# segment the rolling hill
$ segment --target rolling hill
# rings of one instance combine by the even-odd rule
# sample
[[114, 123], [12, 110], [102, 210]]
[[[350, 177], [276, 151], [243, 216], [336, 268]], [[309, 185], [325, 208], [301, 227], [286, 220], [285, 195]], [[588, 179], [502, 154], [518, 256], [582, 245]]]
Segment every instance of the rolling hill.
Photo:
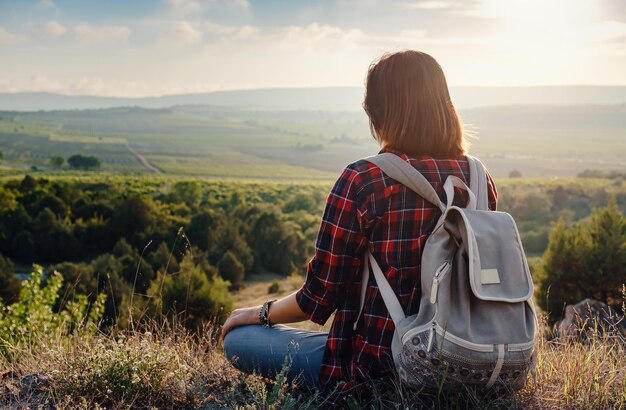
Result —
[[[364, 92], [363, 87], [329, 87], [325, 88], [284, 88], [222, 91], [194, 94], [170, 95], [156, 97], [136, 98], [103, 97], [93, 96], [70, 96], [47, 93], [0, 93], [0, 110], [13, 111], [62, 110], [81, 109], [96, 109], [126, 106], [134, 106], [146, 108], [163, 108], [179, 105], [207, 105], [234, 106], [257, 110], [310, 110], [333, 111], [360, 111]], [[461, 109], [475, 107], [520, 104], [566, 105], [577, 104], [615, 104], [626, 103], [626, 86], [538, 86], [534, 87], [452, 87], [451, 92], [455, 105]]]

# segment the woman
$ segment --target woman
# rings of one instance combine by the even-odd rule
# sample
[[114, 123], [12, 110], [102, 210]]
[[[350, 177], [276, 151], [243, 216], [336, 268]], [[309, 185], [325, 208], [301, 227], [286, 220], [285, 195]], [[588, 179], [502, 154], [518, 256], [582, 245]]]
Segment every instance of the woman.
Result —
[[[309, 388], [333, 391], [332, 400], [338, 403], [356, 388], [374, 380], [393, 380], [394, 369], [390, 349], [394, 327], [374, 280], [369, 280], [363, 312], [357, 321], [360, 297], [361, 264], [364, 251], [370, 249], [399, 299], [407, 316], [417, 313], [421, 297], [420, 266], [423, 245], [440, 215], [440, 210], [409, 189], [382, 173], [380, 169], [368, 161], [361, 160], [347, 166], [330, 192], [317, 239], [315, 255], [309, 263], [306, 281], [299, 291], [272, 303], [234, 311], [223, 326], [224, 352], [239, 369], [272, 377], [280, 370], [287, 356], [290, 365], [287, 378], [300, 380]], [[440, 66], [430, 55], [416, 51], [406, 51], [384, 56], [368, 70], [364, 107], [369, 117], [371, 132], [381, 147], [381, 152], [392, 152], [408, 162], [423, 174], [445, 203], [443, 183], [449, 175], [456, 175], [469, 185], [469, 170], [466, 156], [466, 143], [458, 116], [450, 99], [446, 81]], [[311, 332], [273, 325], [309, 320], [322, 325], [335, 313], [329, 333]], [[492, 179], [488, 176], [490, 209], [495, 209], [497, 196]], [[458, 191], [455, 204], [465, 204], [467, 193]]]

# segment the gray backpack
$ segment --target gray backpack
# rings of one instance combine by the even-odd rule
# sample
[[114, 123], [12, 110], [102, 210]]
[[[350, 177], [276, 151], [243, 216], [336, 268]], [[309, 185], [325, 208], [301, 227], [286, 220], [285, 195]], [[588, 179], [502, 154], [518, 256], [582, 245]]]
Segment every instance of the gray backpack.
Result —
[[[536, 315], [532, 300], [533, 284], [517, 228], [512, 217], [507, 213], [488, 210], [487, 181], [483, 164], [469, 156], [471, 190], [459, 177], [449, 176], [444, 185], [448, 203], [442, 202], [429, 182], [411, 165], [392, 153], [385, 153], [365, 159], [379, 167], [385, 174], [406, 186], [440, 209], [443, 213], [425, 244], [421, 264], [421, 299], [419, 311], [416, 315], [405, 317], [403, 309], [375, 259], [370, 252], [366, 252], [362, 273], [360, 317], [364, 302], [370, 267], [386, 306], [395, 325], [395, 331], [391, 348], [394, 362], [401, 380], [410, 386], [434, 389], [446, 384], [467, 386], [485, 390], [498, 386], [514, 390], [524, 386], [529, 370], [534, 374], [534, 337], [536, 329]], [[452, 206], [455, 187], [466, 190], [470, 200], [465, 207]]]

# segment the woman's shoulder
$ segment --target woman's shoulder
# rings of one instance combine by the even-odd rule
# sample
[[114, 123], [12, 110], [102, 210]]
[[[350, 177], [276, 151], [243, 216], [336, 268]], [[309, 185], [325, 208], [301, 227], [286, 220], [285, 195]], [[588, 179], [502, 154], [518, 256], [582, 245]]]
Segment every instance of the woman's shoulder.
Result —
[[[425, 155], [409, 155], [397, 150], [387, 148], [380, 151], [379, 154], [386, 153], [391, 153], [410, 163], [428, 179], [433, 176], [435, 180], [440, 178], [443, 174], [447, 176], [449, 174], [464, 174], [469, 175], [469, 167], [467, 155], [459, 158], [440, 159]], [[372, 182], [371, 176], [384, 178], [384, 175], [380, 169], [366, 158], [362, 158], [349, 164], [344, 168], [344, 172], [354, 178], [363, 182]], [[364, 175], [370, 178], [364, 179]]]

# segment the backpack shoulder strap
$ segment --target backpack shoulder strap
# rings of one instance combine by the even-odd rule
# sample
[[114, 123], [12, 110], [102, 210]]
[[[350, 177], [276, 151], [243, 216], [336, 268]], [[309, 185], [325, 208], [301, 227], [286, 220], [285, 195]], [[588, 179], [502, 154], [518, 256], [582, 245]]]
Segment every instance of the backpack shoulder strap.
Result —
[[[433, 187], [421, 173], [408, 163], [396, 155], [391, 153], [384, 153], [373, 156], [364, 159], [378, 166], [385, 174], [403, 184], [429, 202], [436, 206], [444, 212], [447, 206], [442, 202]], [[367, 286], [370, 275], [370, 266], [382, 297], [393, 321], [396, 325], [405, 317], [404, 312], [394, 292], [372, 254], [367, 250], [363, 258], [360, 291], [360, 299], [359, 310], [352, 329], [356, 330], [364, 305]]]
[[385, 174], [401, 183], [421, 196], [426, 200], [444, 211], [446, 207], [440, 199], [433, 187], [421, 173], [408, 163], [393, 153], [383, 153], [363, 159], [374, 164], [380, 168]]
[[370, 275], [370, 266], [374, 275], [375, 281], [392, 320], [396, 328], [402, 319], [406, 318], [404, 312], [398, 299], [375, 259], [369, 250], [364, 253], [363, 261], [360, 291], [360, 302], [358, 314], [353, 326], [353, 330], [357, 329], [358, 322], [362, 313], [364, 305], [367, 286]]
[[481, 210], [488, 210], [489, 205], [488, 200], [488, 186], [485, 168], [481, 161], [474, 157], [467, 154], [467, 159], [469, 164], [470, 174], [470, 188], [474, 193], [477, 199], [476, 209]]

